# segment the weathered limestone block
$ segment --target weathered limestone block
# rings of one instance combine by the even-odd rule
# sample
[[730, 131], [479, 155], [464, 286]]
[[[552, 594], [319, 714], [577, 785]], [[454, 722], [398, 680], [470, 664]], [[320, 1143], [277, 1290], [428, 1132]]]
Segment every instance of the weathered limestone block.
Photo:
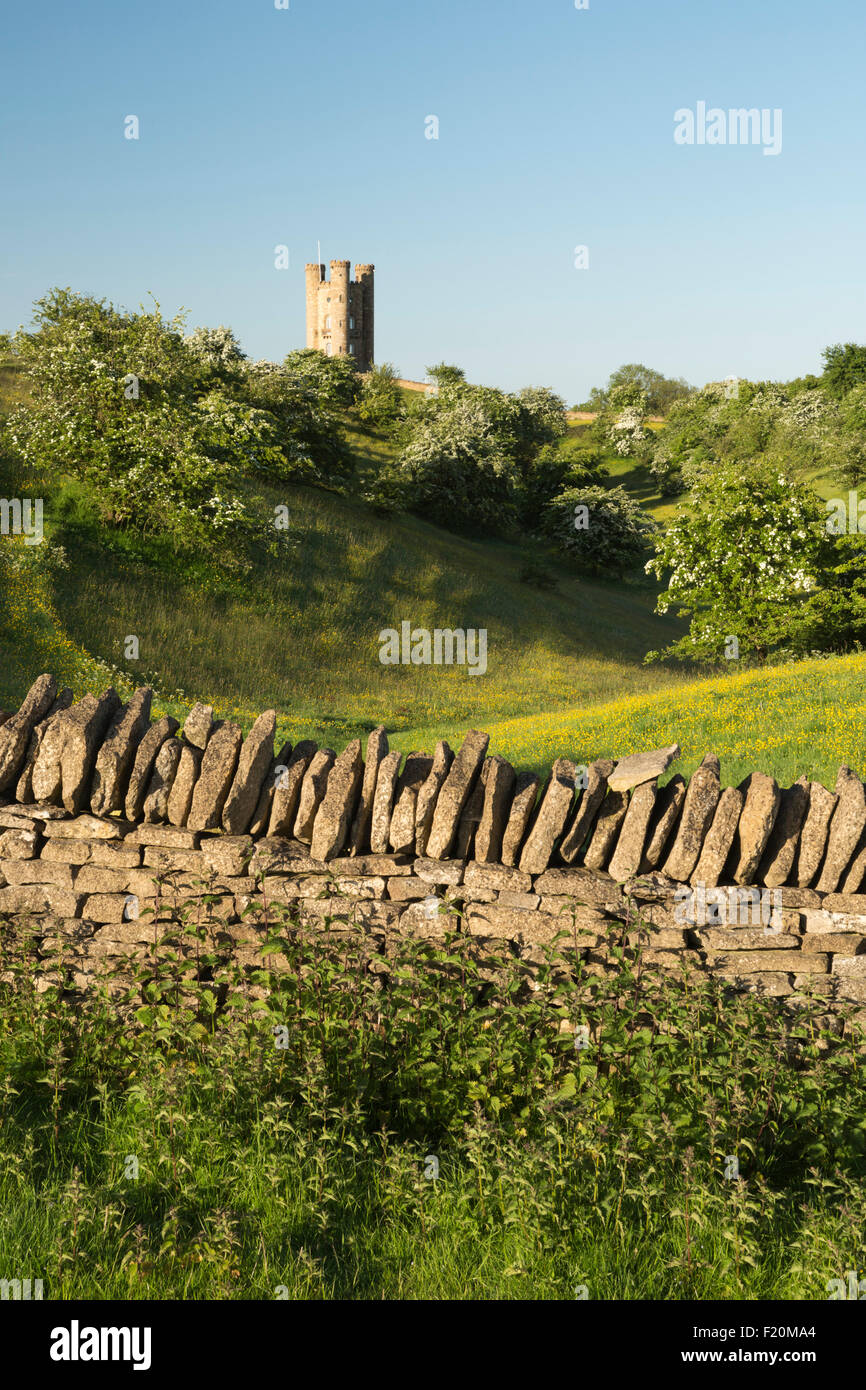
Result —
[[815, 891], [807, 888], [799, 888], [791, 886], [773, 889], [773, 891], [780, 894], [783, 907], [788, 908], [819, 908], [821, 904], [821, 899]]
[[19, 710], [0, 725], [0, 793], [16, 784], [26, 755], [31, 733], [36, 725], [42, 721], [49, 712], [57, 696], [57, 682], [52, 675], [46, 673], [39, 676], [30, 688]]
[[527, 911], [509, 908], [499, 903], [479, 904], [474, 902], [466, 905], [466, 926], [471, 935], [490, 936], [505, 939], [519, 938], [525, 942], [540, 944], [551, 944], [557, 936], [561, 937], [563, 946], [567, 948], [575, 944], [575, 928], [578, 934], [577, 943], [579, 947], [597, 946], [607, 927], [607, 922], [602, 913], [587, 907], [574, 909], [574, 913], [549, 914], [539, 909]]
[[62, 917], [71, 918], [79, 916], [83, 900], [82, 896], [64, 888], [49, 884], [34, 884], [0, 888], [0, 914], [18, 914], [25, 915], [52, 912]]
[[418, 792], [416, 807], [416, 851], [419, 855], [426, 856], [426, 847], [432, 825], [437, 799], [454, 759], [454, 754], [447, 741], [442, 740], [437, 743], [431, 770], [425, 782]]
[[668, 747], [631, 755], [617, 762], [613, 771], [608, 778], [608, 788], [613, 791], [628, 791], [643, 783], [657, 780], [680, 755], [681, 749], [677, 743]]
[[169, 796], [179, 765], [184, 745], [176, 737], [171, 737], [163, 743], [158, 752], [142, 806], [142, 815], [145, 822], [150, 823], [167, 820]]
[[[328, 777], [325, 796], [316, 814], [312, 833], [310, 853], [313, 859], [325, 861], [333, 859], [346, 847], [363, 778], [364, 769], [360, 738], [351, 741], [337, 759]], [[412, 843], [414, 843], [414, 822], [412, 828]]]
[[761, 951], [798, 950], [801, 946], [801, 936], [788, 932], [768, 932], [760, 928], [752, 927], [711, 927], [703, 929], [694, 929], [689, 933], [700, 947], [711, 952], [724, 951]]
[[240, 835], [247, 831], [257, 807], [264, 780], [273, 757], [276, 726], [276, 710], [270, 709], [259, 715], [242, 745], [235, 775], [222, 812], [222, 824], [227, 834]]
[[689, 945], [688, 937], [685, 931], [674, 928], [657, 927], [651, 924], [642, 924], [639, 928], [626, 932], [625, 937], [625, 944], [630, 947], [639, 946], [645, 946], [652, 950], [685, 950]]
[[119, 820], [98, 818], [86, 813], [76, 817], [62, 820], [47, 820], [44, 824], [42, 833], [50, 840], [119, 840], [130, 830], [128, 824]]
[[482, 864], [475, 861], [467, 864], [464, 872], [463, 883], [467, 891], [467, 897], [471, 897], [473, 890], [480, 888], [484, 889], [503, 890], [528, 894], [532, 891], [533, 881], [530, 874], [513, 868]]
[[690, 879], [692, 885], [702, 884], [706, 887], [715, 887], [721, 877], [730, 854], [745, 801], [745, 793], [739, 788], [727, 787], [722, 792], [709, 829], [704, 840], [698, 861]]
[[349, 839], [349, 854], [362, 854], [370, 849], [370, 834], [376, 785], [380, 764], [389, 751], [388, 739], [383, 726], [379, 725], [370, 732], [367, 739], [362, 784], [357, 808], [352, 823]]
[[125, 798], [125, 812], [127, 820], [136, 821], [142, 818], [145, 800], [159, 751], [167, 740], [176, 733], [179, 726], [178, 721], [171, 716], [164, 716], [146, 731], [136, 750]]
[[182, 731], [184, 741], [204, 752], [214, 730], [213, 711], [213, 706], [198, 702], [192, 708], [185, 719]]
[[87, 894], [120, 893], [147, 896], [154, 892], [153, 880], [155, 875], [147, 870], [139, 869], [115, 869], [87, 864], [77, 870], [74, 882], [76, 892]]
[[750, 884], [756, 881], [758, 866], [768, 841], [779, 810], [781, 793], [775, 779], [759, 772], [753, 772], [744, 779], [739, 788], [746, 796], [731, 851], [731, 862], [733, 866], [733, 881], [738, 884]]
[[559, 849], [560, 856], [566, 864], [574, 863], [589, 836], [608, 789], [608, 780], [616, 765], [611, 759], [599, 759], [592, 763], [588, 770], [587, 784], [577, 804], [577, 808], [572, 823], [568, 827]]
[[503, 864], [509, 868], [516, 865], [524, 837], [531, 820], [540, 783], [538, 776], [530, 772], [522, 772], [516, 777], [513, 795], [503, 836], [500, 857]]
[[834, 956], [832, 964], [832, 974], [840, 976], [853, 976], [866, 978], [866, 955], [860, 954], [856, 955], [848, 954]]
[[7, 830], [0, 834], [0, 860], [30, 860], [36, 857], [40, 842], [40, 836], [36, 829], [30, 829]]
[[757, 881], [768, 887], [779, 887], [785, 883], [792, 869], [801, 832], [809, 807], [811, 783], [802, 775], [792, 786], [782, 791], [779, 809], [758, 870]]
[[832, 959], [831, 975], [839, 998], [860, 1001], [866, 1000], [866, 955], [851, 956], [847, 955], [834, 955]]
[[66, 686], [58, 695], [45, 718], [35, 725], [30, 735], [24, 761], [15, 790], [15, 800], [20, 803], [28, 803], [34, 799], [33, 786], [33, 772], [43, 740], [50, 727], [56, 722], [60, 715], [72, 705], [73, 691]]
[[627, 812], [629, 797], [628, 792], [608, 791], [601, 806], [584, 860], [584, 867], [599, 872], [605, 868], [611, 856]]
[[[79, 865], [87, 862], [91, 859], [93, 847], [84, 842], [71, 840], [65, 841], [54, 841], [50, 840], [43, 846], [40, 857], [46, 862], [61, 863], [72, 865]], [[116, 842], [100, 842], [106, 844], [112, 844]]]
[[195, 831], [219, 828], [223, 808], [235, 774], [242, 741], [242, 731], [239, 725], [231, 721], [225, 721], [218, 725], [211, 734], [203, 755], [200, 773], [194, 789], [191, 807], [187, 820], [188, 828]]
[[485, 759], [478, 777], [464, 805], [458, 824], [457, 832], [450, 852], [452, 857], [459, 859], [469, 859], [474, 853], [475, 834], [482, 817], [487, 775], [489, 766], [489, 759]]
[[432, 895], [424, 899], [411, 903], [402, 910], [399, 919], [399, 929], [402, 934], [429, 939], [442, 939], [447, 933], [455, 933], [458, 925], [457, 919], [446, 910], [441, 900]]
[[177, 828], [166, 825], [145, 824], [137, 827], [125, 836], [125, 843], [138, 846], [153, 846], [186, 850], [198, 849], [199, 835], [187, 828]]
[[866, 824], [866, 790], [860, 780], [846, 764], [839, 768], [835, 789], [839, 801], [831, 820], [823, 867], [816, 887], [819, 893], [832, 893], [837, 890], [841, 878], [857, 846]]
[[547, 787], [542, 797], [536, 817], [520, 855], [519, 868], [522, 873], [541, 874], [547, 867], [556, 843], [565, 828], [572, 805], [578, 773], [577, 767], [569, 759], [559, 758], [553, 765]]
[[262, 873], [306, 873], [325, 872], [325, 866], [313, 860], [309, 855], [308, 845], [280, 836], [261, 838], [255, 845], [255, 852], [248, 871], [254, 876]]
[[838, 887], [841, 894], [857, 894], [863, 883], [866, 872], [866, 829], [864, 829], [856, 846], [849, 864], [843, 872]]
[[818, 905], [834, 915], [839, 914], [866, 915], [866, 894], [833, 893], [827, 895], [822, 899], [818, 899]]
[[[805, 953], [800, 950], [776, 950], [763, 948], [759, 950], [745, 950], [717, 952], [707, 951], [704, 955], [706, 965], [713, 971], [733, 972], [741, 974], [750, 974], [768, 971], [798, 972], [802, 974], [825, 974], [829, 972], [830, 955], [822, 953]], [[768, 935], [767, 942], [772, 943], [774, 938]]]
[[810, 795], [808, 811], [801, 831], [797, 856], [792, 878], [800, 888], [807, 888], [817, 875], [824, 853], [830, 822], [838, 802], [838, 797], [816, 782], [810, 784]]
[[318, 747], [313, 740], [303, 740], [295, 746], [286, 766], [286, 771], [278, 774], [273, 794], [271, 813], [268, 828], [268, 838], [290, 837], [293, 832], [303, 782]]
[[[840, 1001], [846, 1002], [851, 1001], [862, 1002], [866, 1001], [866, 979], [861, 976], [843, 975], [831, 975], [830, 978], [835, 987], [834, 992]], [[866, 1011], [860, 1010], [858, 1019], [860, 1027], [866, 1030]]]
[[410, 876], [406, 877], [388, 878], [387, 883], [387, 890], [388, 898], [397, 901], [407, 901], [421, 899], [430, 896], [430, 885], [422, 880]]
[[172, 826], [185, 827], [191, 809], [194, 790], [200, 774], [203, 752], [193, 744], [183, 743], [180, 758], [168, 797], [167, 806], [167, 819]]
[[385, 754], [379, 765], [369, 832], [370, 845], [373, 853], [387, 853], [389, 846], [389, 834], [392, 811], [402, 754], [396, 751]]
[[443, 861], [431, 860], [424, 857], [417, 858], [412, 867], [415, 875], [426, 884], [456, 886], [462, 884], [464, 872], [464, 863], [458, 860]]
[[489, 741], [489, 735], [472, 729], [466, 736], [446, 776], [435, 805], [432, 824], [426, 847], [426, 857], [442, 859], [447, 857], [456, 833], [463, 808], [481, 771]]
[[[18, 830], [25, 829], [32, 830], [41, 828], [37, 820], [27, 813], [31, 808], [24, 806], [14, 806], [10, 805], [0, 807], [0, 828]], [[61, 816], [65, 816], [65, 812], [61, 812]]]
[[194, 875], [201, 878], [206, 876], [206, 867], [201, 852], [193, 850], [180, 850], [157, 846], [148, 846], [138, 852], [143, 854], [143, 864], [152, 871], [164, 874], [181, 872]]
[[72, 707], [64, 717], [66, 736], [60, 755], [63, 804], [66, 810], [76, 814], [82, 812], [89, 803], [89, 792], [95, 760], [106, 732], [121, 703], [114, 688], [109, 688], [97, 701], [93, 710], [85, 710], [85, 700], [77, 707]]
[[260, 793], [258, 802], [248, 829], [251, 835], [258, 837], [266, 835], [270, 820], [275, 792], [277, 784], [288, 770], [288, 766], [292, 751], [291, 741], [286, 741], [273, 757], [266, 773]]
[[[642, 860], [644, 845], [650, 821], [658, 794], [657, 780], [653, 778], [635, 784], [608, 869], [609, 876], [619, 882], [624, 882], [637, 874]], [[671, 754], [670, 762], [674, 755], [671, 749], [661, 750]], [[648, 759], [652, 755], [640, 755]]]
[[711, 824], [721, 793], [719, 759], [713, 754], [707, 754], [691, 778], [686, 793], [681, 817], [673, 845], [664, 863], [663, 870], [668, 878], [681, 882], [688, 881], [698, 861], [705, 836]]
[[121, 706], [114, 717], [104, 741], [97, 752], [91, 789], [90, 808], [95, 815], [106, 815], [123, 809], [127, 786], [137, 750], [149, 726], [153, 690], [143, 686], [135, 692], [128, 704]]
[[114, 841], [98, 841], [89, 847], [89, 853], [87, 861], [93, 864], [118, 869], [138, 868], [141, 863], [142, 849], [138, 846], [130, 843]]
[[[138, 921], [147, 906], [151, 906], [149, 900], [136, 894], [116, 892], [112, 893], [97, 893], [85, 896], [80, 915], [86, 920], [101, 924]], [[152, 939], [153, 931], [153, 917], [150, 915], [142, 919]]]
[[775, 997], [784, 997], [793, 993], [794, 988], [791, 984], [789, 974], [767, 970], [751, 974], [738, 972], [734, 968], [714, 971], [714, 975], [732, 988], [737, 990]]
[[680, 816], [688, 785], [685, 778], [680, 774], [676, 774], [659, 792], [647, 832], [645, 848], [640, 868], [641, 873], [650, 872], [658, 868], [668, 847]]
[[515, 785], [515, 773], [511, 764], [501, 756], [495, 755], [486, 760], [487, 773], [484, 785], [484, 794], [481, 819], [476, 830], [474, 845], [475, 859], [483, 863], [498, 863], [501, 852], [503, 838], [508, 821]]
[[73, 867], [67, 864], [52, 863], [41, 859], [15, 860], [9, 859], [3, 865], [3, 873], [9, 886], [16, 886], [30, 884], [51, 884], [68, 889], [72, 889], [74, 880], [73, 875]]
[[806, 952], [824, 951], [842, 956], [859, 955], [866, 951], [866, 935], [847, 930], [835, 932], [809, 933], [802, 938], [801, 949]]
[[549, 869], [534, 880], [534, 891], [542, 895], [567, 897], [580, 904], [587, 904], [613, 911], [624, 910], [626, 901], [620, 886], [607, 879], [599, 877], [587, 867], [561, 869]]
[[48, 721], [35, 756], [30, 781], [33, 796], [40, 801], [61, 801], [62, 791], [61, 756], [71, 722], [81, 715], [82, 711], [94, 711], [97, 707], [96, 697], [87, 694], [83, 700], [67, 708]]
[[316, 814], [326, 794], [328, 777], [336, 761], [336, 754], [333, 749], [323, 748], [314, 754], [301, 784], [297, 813], [294, 828], [294, 837], [307, 845], [311, 843]]
[[253, 855], [253, 842], [249, 835], [202, 837], [200, 853], [205, 870], [231, 877], [246, 875], [249, 871], [248, 867]]
[[389, 842], [391, 849], [398, 853], [411, 853], [415, 850], [417, 799], [420, 791], [432, 772], [433, 759], [422, 752], [413, 752], [407, 755], [406, 762], [396, 788], [394, 806], [389, 829]]
[[[337, 876], [331, 881], [326, 882], [335, 896], [363, 900], [381, 900], [385, 897], [386, 879], [378, 876], [360, 876], [355, 874], [347, 876]], [[317, 891], [315, 883], [305, 883], [303, 896], [313, 895]], [[403, 880], [396, 880], [409, 882], [409, 879]], [[322, 883], [321, 879], [315, 882]]]
[[[333, 860], [327, 867], [330, 872], [342, 876], [382, 877], [410, 875], [413, 871], [412, 863], [397, 855], [381, 854], [372, 854], [358, 857], [344, 856]], [[312, 860], [312, 872], [322, 872], [323, 866]]]
[[510, 908], [531, 911], [537, 910], [541, 902], [540, 896], [535, 893], [506, 890], [499, 892], [497, 900], [500, 906]]

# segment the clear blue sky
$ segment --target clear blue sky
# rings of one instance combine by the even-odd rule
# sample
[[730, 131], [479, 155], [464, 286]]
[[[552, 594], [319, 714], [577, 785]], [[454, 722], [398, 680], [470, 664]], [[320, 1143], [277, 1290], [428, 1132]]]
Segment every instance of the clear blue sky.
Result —
[[[587, 11], [568, 0], [294, 0], [286, 11], [269, 0], [143, 0], [136, 4], [44, 0], [4, 8], [0, 84], [2, 182], [0, 327], [29, 322], [31, 301], [58, 283], [134, 308], [152, 291], [168, 315], [185, 306], [194, 325], [230, 324], [251, 356], [277, 358], [305, 341], [303, 264], [317, 257], [376, 263], [377, 355], [413, 377], [441, 358], [463, 364], [470, 379], [504, 387], [548, 384], [576, 402], [621, 362], [637, 360], [698, 383], [730, 375], [783, 378], [820, 369], [820, 349], [831, 341], [866, 341], [866, 178], [866, 15], [860, 0], [591, 0]], [[776, 158], [753, 146], [675, 145], [674, 111], [718, 106], [783, 109], [783, 144]], [[275, 270], [273, 249], [282, 242], [290, 248], [291, 269]], [[124, 117], [140, 119], [140, 140], [124, 139]], [[589, 246], [589, 270], [573, 268], [577, 244]], [[426, 116], [439, 117], [439, 141], [425, 139]]]

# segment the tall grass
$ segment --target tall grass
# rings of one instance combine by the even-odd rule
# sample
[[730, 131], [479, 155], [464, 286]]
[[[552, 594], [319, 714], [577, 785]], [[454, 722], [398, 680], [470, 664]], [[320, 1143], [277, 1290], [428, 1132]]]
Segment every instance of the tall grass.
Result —
[[537, 964], [536, 988], [527, 987], [527, 960], [463, 934], [458, 916], [442, 917], [440, 939], [380, 941], [342, 922], [302, 929], [286, 912], [271, 908], [260, 930], [270, 968], [246, 971], [230, 963], [214, 896], [165, 908], [128, 996], [92, 991], [85, 997], [36, 988], [23, 923], [2, 932], [4, 1008], [0, 1017], [0, 1278], [44, 1278], [46, 1298], [409, 1298], [680, 1299], [827, 1298], [827, 1282], [864, 1263], [864, 1053], [827, 1024], [820, 1001], [801, 997], [799, 1010], [783, 1016], [776, 1001], [726, 995], [717, 983], [655, 975], [618, 936], [609, 943], [613, 973], [590, 975], [564, 942]]

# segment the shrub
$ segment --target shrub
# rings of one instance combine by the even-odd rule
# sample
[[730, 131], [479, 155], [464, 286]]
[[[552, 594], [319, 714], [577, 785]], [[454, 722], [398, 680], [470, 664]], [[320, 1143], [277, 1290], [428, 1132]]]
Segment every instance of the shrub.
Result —
[[583, 487], [566, 489], [550, 502], [545, 512], [545, 528], [560, 548], [573, 559], [581, 570], [589, 574], [621, 576], [641, 563], [658, 528], [644, 510], [621, 488]]

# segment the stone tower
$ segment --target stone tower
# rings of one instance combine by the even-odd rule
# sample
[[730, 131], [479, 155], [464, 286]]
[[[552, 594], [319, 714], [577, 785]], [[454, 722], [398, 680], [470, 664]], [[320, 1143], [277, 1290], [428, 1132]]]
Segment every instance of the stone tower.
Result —
[[330, 265], [330, 280], [326, 279], [326, 267], [322, 264], [307, 264], [305, 269], [306, 281], [306, 345], [334, 356], [351, 356], [361, 372], [370, 371], [374, 361], [374, 265], [356, 264], [354, 282], [350, 278], [350, 261], [331, 260]]

